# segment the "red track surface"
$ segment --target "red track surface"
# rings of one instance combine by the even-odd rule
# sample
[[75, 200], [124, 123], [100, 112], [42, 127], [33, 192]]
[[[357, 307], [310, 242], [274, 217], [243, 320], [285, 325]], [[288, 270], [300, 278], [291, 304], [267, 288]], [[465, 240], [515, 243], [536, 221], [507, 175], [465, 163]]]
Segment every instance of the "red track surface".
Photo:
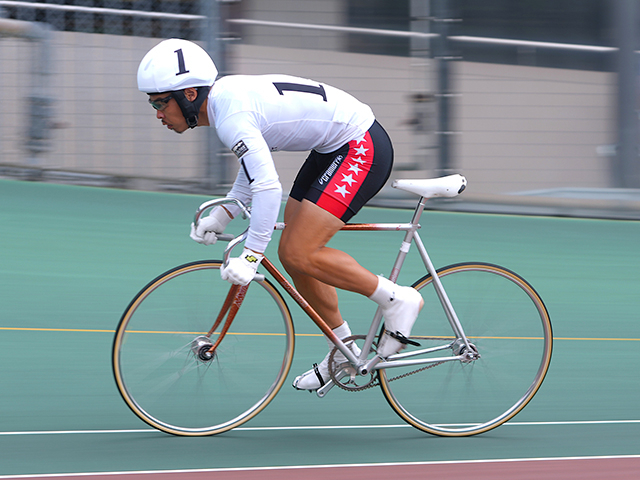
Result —
[[477, 480], [538, 480], [543, 478], [555, 480], [626, 480], [637, 477], [640, 473], [640, 458], [587, 458], [581, 459], [496, 461], [469, 462], [463, 463], [438, 463], [406, 465], [358, 466], [337, 467], [279, 468], [267, 469], [190, 471], [99, 474], [30, 476], [20, 478], [38, 479], [53, 478], [60, 479], [89, 478], [94, 480], [179, 480], [248, 480], [294, 480], [338, 479], [361, 480], [400, 478], [404, 480], [442, 479], [453, 480], [466, 480], [470, 478]]

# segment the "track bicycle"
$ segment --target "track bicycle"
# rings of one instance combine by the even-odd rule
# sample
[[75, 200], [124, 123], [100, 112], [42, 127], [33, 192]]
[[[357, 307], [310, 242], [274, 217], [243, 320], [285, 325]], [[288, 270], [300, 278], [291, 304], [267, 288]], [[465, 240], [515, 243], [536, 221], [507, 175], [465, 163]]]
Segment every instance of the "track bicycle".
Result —
[[[356, 392], [379, 386], [392, 409], [407, 423], [427, 433], [443, 436], [466, 436], [484, 433], [506, 422], [520, 412], [538, 391], [549, 368], [552, 350], [552, 327], [545, 304], [531, 285], [519, 275], [501, 266], [482, 262], [461, 263], [435, 269], [418, 232], [426, 200], [438, 196], [454, 197], [463, 191], [467, 180], [458, 174], [434, 179], [395, 180], [394, 187], [420, 196], [410, 223], [346, 224], [346, 231], [401, 231], [405, 234], [389, 277], [395, 282], [412, 244], [417, 248], [427, 273], [411, 285], [422, 293], [425, 304], [414, 326], [406, 349], [384, 359], [376, 354], [377, 341], [385, 329], [379, 307], [366, 334], [340, 340], [266, 256], [260, 265], [273, 280], [260, 273], [245, 287], [231, 285], [220, 278], [219, 269], [246, 236], [220, 235], [221, 240], [229, 241], [222, 260], [195, 261], [171, 269], [151, 281], [133, 299], [121, 317], [113, 342], [112, 365], [117, 387], [128, 407], [143, 421], [155, 428], [174, 435], [197, 436], [218, 434], [240, 426], [260, 413], [282, 388], [292, 363], [295, 337], [291, 313], [275, 281], [335, 344], [330, 359], [330, 380], [316, 392], [321, 398], [334, 387]], [[196, 224], [205, 210], [226, 202], [236, 202], [247, 218], [251, 211], [238, 200], [225, 198], [205, 202], [196, 213]], [[355, 340], [362, 352], [357, 358], [344, 344]], [[338, 350], [349, 360], [339, 365], [333, 359]], [[275, 229], [286, 228], [280, 222]]]

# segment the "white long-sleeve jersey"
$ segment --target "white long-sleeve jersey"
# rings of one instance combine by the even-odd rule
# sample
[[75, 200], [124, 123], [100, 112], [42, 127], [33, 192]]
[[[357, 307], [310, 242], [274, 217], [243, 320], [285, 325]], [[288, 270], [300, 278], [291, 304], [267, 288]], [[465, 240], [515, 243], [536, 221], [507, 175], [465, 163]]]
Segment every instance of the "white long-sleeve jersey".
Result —
[[306, 151], [315, 150], [321, 153], [330, 153], [352, 140], [362, 137], [372, 125], [375, 118], [370, 108], [350, 95], [336, 88], [307, 79], [283, 75], [269, 75], [255, 76], [233, 75], [217, 80], [209, 93], [207, 111], [210, 123], [214, 125], [221, 141], [236, 154], [241, 164], [235, 183], [227, 195], [252, 204], [252, 215], [246, 247], [262, 253], [270, 240], [280, 207], [282, 189], [271, 153], [275, 151]]

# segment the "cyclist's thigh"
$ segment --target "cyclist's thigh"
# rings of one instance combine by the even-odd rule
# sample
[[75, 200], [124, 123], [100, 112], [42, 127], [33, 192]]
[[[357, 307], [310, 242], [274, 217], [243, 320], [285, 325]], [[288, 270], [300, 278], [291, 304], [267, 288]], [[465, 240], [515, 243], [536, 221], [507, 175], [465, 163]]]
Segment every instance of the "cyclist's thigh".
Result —
[[280, 254], [297, 255], [312, 252], [323, 246], [344, 226], [344, 222], [325, 210], [305, 199], [301, 202], [290, 198], [287, 203], [289, 208], [289, 215], [285, 214], [286, 226], [282, 234], [280, 242]]

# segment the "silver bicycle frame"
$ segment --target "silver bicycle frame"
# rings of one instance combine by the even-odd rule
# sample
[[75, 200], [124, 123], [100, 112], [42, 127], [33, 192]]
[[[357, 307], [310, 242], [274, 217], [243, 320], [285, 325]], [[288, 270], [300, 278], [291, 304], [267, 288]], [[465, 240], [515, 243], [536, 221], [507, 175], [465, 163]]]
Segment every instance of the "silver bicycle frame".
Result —
[[[413, 242], [415, 242], [419, 254], [428, 272], [433, 279], [433, 285], [457, 340], [441, 346], [392, 355], [385, 361], [377, 355], [370, 360], [365, 362], [381, 323], [382, 313], [379, 307], [376, 312], [362, 349], [362, 353], [358, 363], [358, 374], [365, 375], [373, 370], [405, 366], [424, 365], [464, 359], [464, 355], [451, 356], [434, 358], [407, 360], [407, 358], [424, 355], [451, 348], [456, 341], [460, 340], [466, 348], [466, 351], [470, 351], [471, 347], [460, 322], [442, 284], [436, 270], [418, 233], [420, 227], [419, 220], [424, 210], [426, 198], [421, 197], [415, 210], [410, 224], [397, 230], [407, 232], [402, 243], [397, 257], [394, 263], [389, 277], [390, 281], [396, 281]], [[379, 230], [386, 224], [376, 224], [372, 230]]]
[[[425, 207], [426, 198], [421, 197], [414, 211], [411, 222], [406, 224], [346, 224], [344, 230], [375, 231], [402, 231], [406, 232], [388, 279], [396, 282], [412, 243], [414, 243], [426, 269], [433, 279], [432, 283], [445, 313], [455, 335], [456, 339], [440, 346], [392, 355], [385, 360], [377, 355], [367, 361], [368, 356], [382, 321], [382, 308], [377, 308], [358, 359], [339, 338], [332, 339], [336, 347], [357, 369], [359, 375], [365, 375], [375, 370], [406, 366], [414, 366], [464, 360], [468, 357], [463, 354], [449, 356], [414, 359], [410, 358], [449, 349], [456, 343], [464, 346], [467, 353], [473, 350], [445, 290], [418, 232], [421, 227], [419, 221]], [[233, 203], [241, 209], [244, 218], [250, 218], [250, 210], [241, 201], [231, 198], [222, 198], [203, 203], [195, 214], [194, 223], [198, 222], [205, 210], [222, 204]], [[238, 236], [219, 234], [217, 239], [230, 242], [225, 250], [223, 259], [226, 266], [233, 248], [246, 239], [248, 229]], [[317, 395], [323, 397], [334, 385], [330, 379], [324, 386], [317, 390]], [[276, 231], [286, 228], [282, 222], [275, 225]], [[264, 279], [263, 275], [257, 274], [254, 280], [259, 281]]]

